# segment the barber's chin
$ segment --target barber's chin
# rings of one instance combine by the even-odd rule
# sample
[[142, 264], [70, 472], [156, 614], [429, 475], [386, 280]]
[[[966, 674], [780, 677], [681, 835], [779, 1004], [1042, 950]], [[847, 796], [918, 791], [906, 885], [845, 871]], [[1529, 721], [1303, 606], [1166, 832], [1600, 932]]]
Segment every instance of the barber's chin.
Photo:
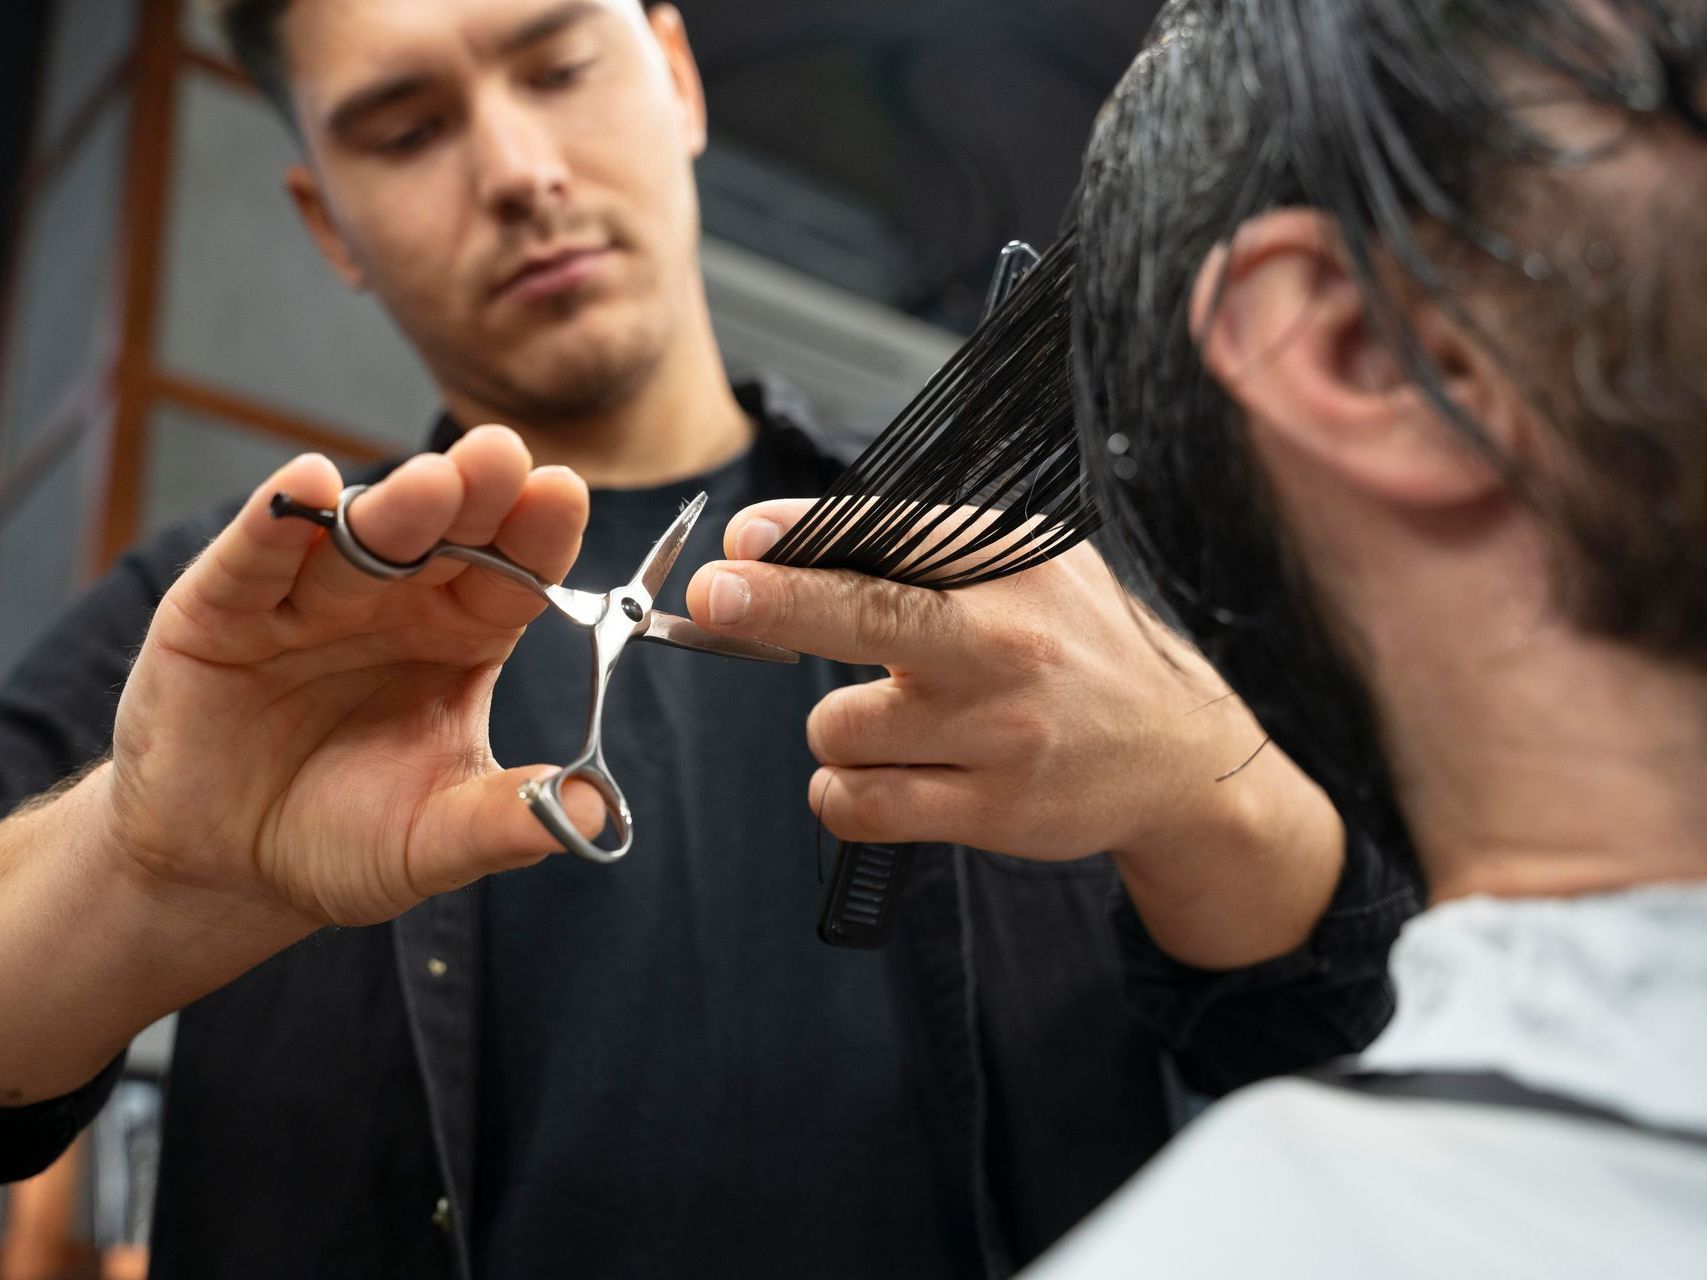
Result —
[[566, 415], [602, 410], [628, 398], [644, 383], [658, 364], [658, 353], [652, 345], [638, 340], [637, 335], [605, 332], [559, 335], [558, 341], [535, 344], [510, 351], [511, 381], [542, 405], [548, 405]]
[[504, 345], [526, 347], [584, 343], [621, 345], [623, 332], [634, 322], [625, 291], [617, 289], [612, 281], [598, 280], [577, 288], [526, 299], [504, 295], [494, 301], [488, 312], [488, 324]]

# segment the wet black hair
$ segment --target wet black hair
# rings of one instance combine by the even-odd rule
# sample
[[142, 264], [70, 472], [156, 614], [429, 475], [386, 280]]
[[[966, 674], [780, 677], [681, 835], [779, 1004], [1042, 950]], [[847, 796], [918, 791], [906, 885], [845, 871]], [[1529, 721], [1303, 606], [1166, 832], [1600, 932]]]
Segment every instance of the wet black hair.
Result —
[[[1704, 5], [1688, 0], [1607, 0], [1594, 18], [1579, 0], [1173, 0], [1162, 9], [1146, 47], [1099, 118], [1086, 160], [1073, 331], [1077, 417], [1083, 461], [1104, 522], [1098, 544], [1132, 590], [1204, 651], [1284, 750], [1324, 786], [1349, 822], [1400, 856], [1411, 852], [1352, 635], [1331, 623], [1283, 529], [1232, 402], [1203, 367], [1187, 312], [1204, 261], [1246, 221], [1267, 211], [1298, 206], [1320, 209], [1336, 227], [1380, 336], [1463, 436], [1504, 468], [1486, 432], [1457, 408], [1403, 320], [1392, 272], [1447, 305], [1466, 282], [1557, 283], [1560, 264], [1505, 233], [1492, 213], [1514, 181], [1579, 161], [1535, 130], [1504, 89], [1493, 55], [1511, 55], [1554, 73], [1577, 94], [1643, 117], [1673, 116], [1698, 127]], [[1431, 250], [1444, 234], [1452, 254]]]
[[1078, 247], [1071, 227], [1040, 258], [954, 355], [897, 417], [838, 478], [764, 558], [769, 562], [799, 567], [848, 569], [894, 581], [943, 589], [971, 587], [1035, 567], [1080, 542], [1096, 521], [1074, 438], [1070, 350], [1073, 283]]

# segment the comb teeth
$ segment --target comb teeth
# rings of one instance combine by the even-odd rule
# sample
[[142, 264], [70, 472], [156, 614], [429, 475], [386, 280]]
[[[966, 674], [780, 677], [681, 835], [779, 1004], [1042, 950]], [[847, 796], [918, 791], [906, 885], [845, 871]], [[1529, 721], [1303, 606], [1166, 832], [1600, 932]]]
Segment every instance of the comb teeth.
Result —
[[886, 944], [895, 926], [899, 903], [915, 848], [909, 845], [868, 845], [845, 843], [841, 844], [819, 928], [820, 938], [834, 946], [873, 950]]
[[1072, 547], [1095, 526], [1094, 507], [1077, 457], [1071, 377], [1071, 303], [1077, 236], [1071, 231], [1048, 251], [925, 388], [765, 557], [766, 561], [797, 567], [843, 568], [899, 582], [948, 589], [970, 586], [1034, 567]]

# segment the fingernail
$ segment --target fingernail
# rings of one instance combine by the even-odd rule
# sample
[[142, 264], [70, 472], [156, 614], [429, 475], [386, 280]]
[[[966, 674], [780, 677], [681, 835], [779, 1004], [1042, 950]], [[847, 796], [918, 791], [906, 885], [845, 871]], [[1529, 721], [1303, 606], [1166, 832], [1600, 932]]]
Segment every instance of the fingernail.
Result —
[[719, 570], [713, 577], [709, 597], [710, 620], [714, 626], [730, 626], [738, 624], [746, 618], [751, 604], [751, 589], [749, 583], [739, 575]]
[[779, 525], [767, 519], [757, 518], [746, 523], [738, 534], [736, 542], [737, 558], [745, 560], [759, 560], [780, 540], [782, 531]]

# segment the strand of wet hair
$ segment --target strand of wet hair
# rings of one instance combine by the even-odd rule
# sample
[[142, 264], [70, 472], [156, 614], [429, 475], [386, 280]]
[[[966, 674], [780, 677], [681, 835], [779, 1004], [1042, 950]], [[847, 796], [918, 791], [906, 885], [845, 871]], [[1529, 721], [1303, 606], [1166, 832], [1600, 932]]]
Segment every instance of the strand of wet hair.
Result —
[[1095, 510], [1076, 449], [1070, 355], [1072, 291], [1078, 236], [1071, 229], [1051, 247], [948, 362], [764, 558], [773, 564], [850, 570], [893, 581], [942, 589], [963, 588], [1032, 569], [1074, 546], [1095, 527]]

